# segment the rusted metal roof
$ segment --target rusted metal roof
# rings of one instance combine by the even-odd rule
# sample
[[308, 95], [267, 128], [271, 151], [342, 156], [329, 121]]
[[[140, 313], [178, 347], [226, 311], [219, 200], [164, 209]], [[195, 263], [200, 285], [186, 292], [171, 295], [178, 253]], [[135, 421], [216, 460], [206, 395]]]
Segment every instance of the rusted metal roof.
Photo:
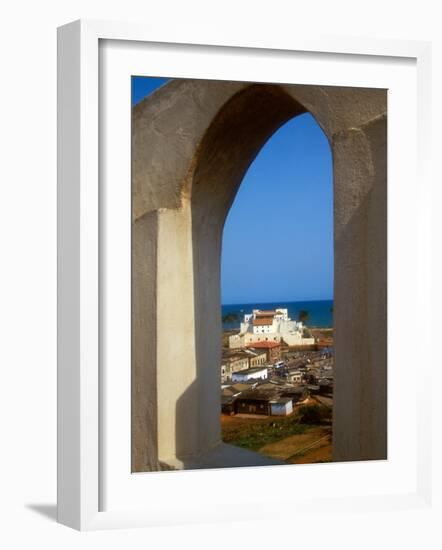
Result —
[[260, 341], [256, 342], [252, 342], [247, 344], [247, 347], [261, 349], [269, 349], [279, 347], [281, 346], [280, 342], [276, 341]]
[[272, 325], [273, 323], [273, 318], [265, 317], [253, 319], [253, 326], [265, 326]]

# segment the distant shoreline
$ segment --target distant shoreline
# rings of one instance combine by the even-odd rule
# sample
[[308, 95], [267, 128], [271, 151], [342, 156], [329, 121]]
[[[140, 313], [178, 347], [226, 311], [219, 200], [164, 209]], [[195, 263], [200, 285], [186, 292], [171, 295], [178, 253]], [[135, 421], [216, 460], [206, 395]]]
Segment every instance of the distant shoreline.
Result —
[[331, 302], [333, 302], [335, 298], [326, 298], [324, 299], [315, 299], [293, 300], [280, 300], [264, 302], [263, 301], [251, 302], [224, 303], [221, 304], [221, 307], [231, 307], [241, 305], [250, 306], [254, 306], [258, 304], [262, 305], [277, 304], [277, 303], [284, 304], [307, 303]]
[[243, 303], [226, 305], [222, 305], [221, 310], [221, 316], [224, 318], [231, 317], [231, 320], [223, 322], [223, 329], [234, 329], [238, 330], [243, 319], [245, 313], [251, 313], [253, 309], [272, 309], [280, 308], [288, 310], [288, 317], [297, 322], [302, 312], [302, 319], [306, 311], [307, 317], [304, 322], [305, 326], [319, 328], [333, 327], [333, 312], [334, 304], [333, 300], [311, 300], [313, 301], [271, 302]]

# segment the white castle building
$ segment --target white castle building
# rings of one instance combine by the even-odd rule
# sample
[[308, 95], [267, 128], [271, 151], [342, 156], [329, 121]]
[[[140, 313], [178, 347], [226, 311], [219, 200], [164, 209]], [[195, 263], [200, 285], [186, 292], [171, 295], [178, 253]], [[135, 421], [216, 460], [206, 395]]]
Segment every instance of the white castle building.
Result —
[[313, 338], [303, 338], [304, 328], [303, 323], [294, 321], [289, 318], [287, 309], [278, 308], [274, 310], [253, 310], [252, 313], [244, 315], [244, 320], [241, 324], [240, 329], [240, 333], [229, 337], [229, 348], [242, 348], [253, 345], [256, 342], [269, 341], [281, 342], [282, 339], [288, 346], [305, 345], [311, 345], [315, 343]]

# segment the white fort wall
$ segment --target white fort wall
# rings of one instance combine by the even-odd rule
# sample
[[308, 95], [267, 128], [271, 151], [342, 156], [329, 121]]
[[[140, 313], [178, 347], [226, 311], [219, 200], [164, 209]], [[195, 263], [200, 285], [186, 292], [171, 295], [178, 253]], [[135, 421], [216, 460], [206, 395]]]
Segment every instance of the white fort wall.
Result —
[[[244, 315], [244, 320], [241, 324], [239, 333], [229, 336], [229, 347], [233, 349], [242, 348], [254, 343], [264, 341], [284, 342], [290, 346], [298, 346], [313, 345], [315, 342], [313, 338], [303, 338], [304, 327], [302, 323], [294, 321], [289, 318], [287, 309], [277, 308], [271, 311], [259, 310], [253, 310], [253, 312]], [[255, 322], [259, 322], [261, 318], [272, 319], [272, 324], [255, 325]]]

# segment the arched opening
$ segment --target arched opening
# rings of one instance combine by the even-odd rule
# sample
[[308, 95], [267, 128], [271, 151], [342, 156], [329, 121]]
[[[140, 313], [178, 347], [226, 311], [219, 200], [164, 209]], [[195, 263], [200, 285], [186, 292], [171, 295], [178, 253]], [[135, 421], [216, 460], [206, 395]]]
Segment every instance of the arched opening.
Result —
[[386, 330], [385, 204], [386, 152], [385, 148], [386, 104], [385, 91], [311, 86], [259, 84], [185, 80], [169, 82], [133, 110], [132, 125], [133, 210], [132, 393], [133, 471], [147, 471], [165, 467], [188, 468], [257, 465], [256, 454], [221, 443], [219, 379], [221, 318], [220, 275], [221, 242], [224, 222], [245, 173], [268, 138], [288, 120], [310, 111], [326, 134], [332, 148], [334, 168], [335, 328], [336, 362], [334, 420], [334, 457], [340, 461], [386, 457]]
[[[220, 293], [220, 268], [222, 233], [226, 217], [246, 172], [267, 140], [287, 121], [306, 112], [306, 108], [288, 94], [282, 87], [275, 85], [254, 84], [246, 87], [235, 95], [220, 109], [206, 133], [197, 152], [196, 165], [189, 182], [192, 224], [194, 292], [195, 308], [196, 378], [207, 390], [200, 394], [198, 401], [200, 409], [199, 414], [204, 415], [204, 426], [200, 433], [199, 445], [203, 448], [215, 446], [221, 439], [219, 414], [220, 410], [212, 406], [215, 395], [219, 403], [220, 380], [218, 367], [222, 359], [219, 345], [221, 300]], [[182, 423], [182, 412], [186, 407], [185, 400], [194, 401], [194, 395], [186, 393], [182, 398], [177, 416]], [[253, 456], [247, 463], [253, 465]], [[184, 429], [177, 429], [178, 433], [184, 433]], [[188, 444], [187, 438], [180, 446]]]
[[248, 169], [227, 217], [223, 233], [221, 283], [222, 295], [221, 429], [224, 442], [257, 451], [289, 463], [331, 461], [333, 370], [333, 184], [331, 151], [327, 138], [310, 113], [305, 113], [286, 122], [266, 142]]

